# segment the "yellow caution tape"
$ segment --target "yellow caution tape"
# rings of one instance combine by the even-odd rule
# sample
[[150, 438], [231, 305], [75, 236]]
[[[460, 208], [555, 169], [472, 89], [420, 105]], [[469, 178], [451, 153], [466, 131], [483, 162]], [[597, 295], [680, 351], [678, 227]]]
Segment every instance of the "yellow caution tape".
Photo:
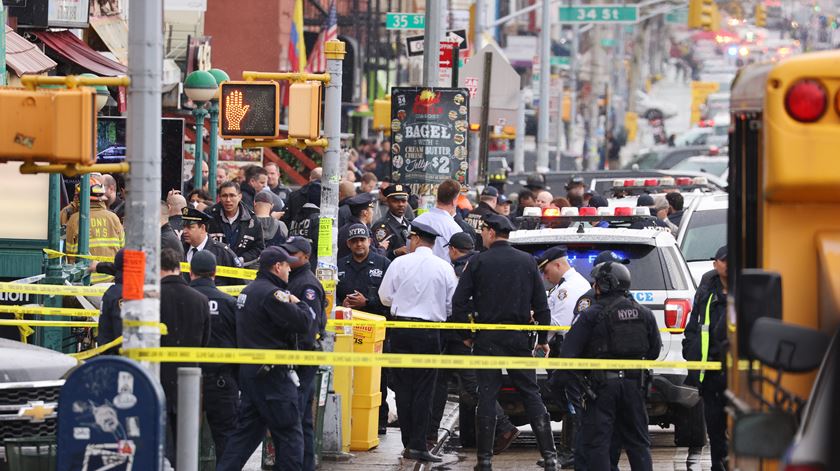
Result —
[[99, 310], [91, 309], [67, 308], [55, 308], [39, 306], [23, 307], [25, 306], [0, 306], [0, 313], [11, 313], [23, 315], [67, 316], [78, 317], [94, 317], [100, 314]]
[[84, 360], [96, 356], [109, 349], [119, 345], [123, 343], [123, 337], [121, 336], [108, 343], [93, 349], [88, 350], [68, 355], [80, 360]]
[[55, 296], [102, 296], [108, 287], [103, 285], [95, 286], [79, 286], [63, 285], [41, 284], [20, 284], [8, 282], [0, 282], [0, 292], [31, 294]]
[[[33, 329], [27, 325], [19, 325], [18, 328], [20, 336], [21, 342], [25, 344], [28, 343], [28, 337], [35, 333], [34, 329]], [[15, 313], [14, 315], [17, 320], [23, 320], [23, 314], [19, 313]]]
[[99, 323], [88, 321], [56, 321], [34, 320], [25, 319], [21, 320], [17, 319], [12, 320], [6, 319], [0, 319], [0, 326], [19, 326], [42, 327], [96, 327]]
[[221, 291], [230, 295], [234, 296], [238, 296], [243, 289], [244, 289], [246, 285], [234, 285], [230, 286], [218, 286], [217, 288]]
[[[252, 280], [256, 278], [257, 270], [223, 266], [216, 266], [216, 276]], [[50, 258], [56, 258], [66, 256], [105, 262], [113, 262], [114, 258], [107, 256], [78, 255], [72, 254], [68, 254], [49, 249], [42, 249]], [[187, 261], [180, 264], [182, 272], [189, 273], [190, 269], [190, 265]]]
[[123, 320], [122, 323], [124, 327], [158, 327], [162, 335], [168, 335], [168, 330], [167, 326], [163, 323], [156, 322], [152, 321], [143, 321]]
[[[525, 324], [490, 324], [468, 323], [440, 322], [400, 321], [383, 321], [331, 319], [327, 321], [327, 327], [360, 326], [368, 326], [392, 328], [421, 329], [456, 330], [485, 330], [508, 331], [566, 331], [570, 330], [571, 326], [552, 326]], [[685, 330], [676, 328], [661, 328], [660, 332], [681, 333]]]
[[482, 369], [540, 369], [595, 370], [621, 370], [663, 368], [697, 370], [721, 370], [721, 362], [587, 359], [442, 355], [363, 353], [349, 353], [248, 349], [165, 347], [128, 349], [120, 351], [125, 356], [139, 361], [162, 362], [189, 362], [245, 364], [301, 365], [318, 366], [322, 365], [403, 368]]

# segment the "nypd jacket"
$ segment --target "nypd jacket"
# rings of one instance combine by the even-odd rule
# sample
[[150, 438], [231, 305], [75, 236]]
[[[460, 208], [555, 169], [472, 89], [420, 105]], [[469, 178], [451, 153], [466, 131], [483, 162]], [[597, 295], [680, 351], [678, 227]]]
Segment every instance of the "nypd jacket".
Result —
[[[236, 348], [236, 300], [231, 296], [217, 289], [213, 280], [209, 278], [198, 278], [190, 282], [190, 287], [207, 297], [210, 317], [210, 339], [207, 346], [217, 348]], [[206, 364], [201, 367], [205, 373], [217, 374], [227, 370], [232, 371], [235, 366], [220, 364]]]
[[264, 270], [259, 270], [255, 280], [248, 284], [237, 298], [237, 309], [236, 326], [237, 344], [239, 348], [266, 349], [296, 349], [296, 335], [308, 334], [314, 317], [306, 304], [302, 302], [295, 304], [291, 302], [287, 283], [275, 275]]
[[385, 216], [373, 224], [372, 229], [373, 237], [379, 245], [387, 239], [389, 242], [389, 246], [385, 254], [390, 261], [397, 257], [393, 252], [400, 247], [405, 247], [409, 230], [410, 221], [407, 217], [403, 216], [403, 221], [401, 224], [389, 211]]
[[244, 204], [240, 203], [238, 220], [233, 224], [229, 224], [223, 221], [223, 209], [220, 203], [213, 206], [208, 212], [212, 219], [207, 226], [207, 230], [210, 237], [229, 246], [238, 257], [246, 264], [259, 258], [261, 251], [265, 248], [261, 226], [257, 222], [255, 216]]
[[[693, 307], [684, 334], [683, 345], [683, 357], [690, 361], [700, 361], [702, 357], [702, 326], [704, 325], [707, 307], [709, 312], [709, 348], [707, 360], [712, 361], [721, 361], [725, 350], [726, 336], [726, 308], [727, 302], [720, 276], [712, 269], [703, 276], [695, 294]], [[690, 384], [697, 384], [699, 377], [699, 370], [690, 371], [686, 381]]]
[[378, 294], [384, 275], [390, 264], [388, 259], [371, 251], [366, 259], [360, 263], [353, 259], [352, 254], [338, 260], [338, 280], [336, 298], [336, 304], [341, 304], [347, 296], [355, 291], [359, 292], [365, 297], [367, 304], [363, 311], [390, 317], [390, 309], [382, 304]]
[[289, 291], [307, 305], [316, 319], [310, 324], [309, 333], [298, 336], [298, 342], [300, 350], [311, 350], [317, 348], [317, 337], [323, 338], [325, 333], [326, 321], [325, 309], [327, 304], [324, 290], [320, 282], [315, 276], [311, 270], [309, 265], [304, 265], [293, 269], [290, 273], [288, 287]]

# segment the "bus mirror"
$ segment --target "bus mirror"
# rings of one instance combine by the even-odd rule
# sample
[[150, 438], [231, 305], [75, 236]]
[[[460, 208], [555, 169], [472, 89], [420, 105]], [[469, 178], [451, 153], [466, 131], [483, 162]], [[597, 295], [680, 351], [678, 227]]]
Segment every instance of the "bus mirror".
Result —
[[733, 434], [734, 455], [772, 459], [779, 458], [784, 455], [791, 443], [796, 431], [796, 426], [792, 415], [775, 412], [760, 412], [756, 413], [749, 413], [739, 417], [734, 421]]
[[756, 359], [769, 367], [787, 372], [806, 372], [811, 371], [819, 367], [828, 347], [830, 339], [825, 333], [808, 328], [784, 323], [776, 319], [762, 318], [755, 321], [750, 338], [750, 347]]
[[757, 269], [743, 269], [738, 278], [735, 294], [735, 302], [737, 315], [738, 355], [742, 358], [755, 358], [750, 348], [750, 332], [757, 319], [768, 317], [775, 319], [782, 319], [782, 287], [780, 274]]

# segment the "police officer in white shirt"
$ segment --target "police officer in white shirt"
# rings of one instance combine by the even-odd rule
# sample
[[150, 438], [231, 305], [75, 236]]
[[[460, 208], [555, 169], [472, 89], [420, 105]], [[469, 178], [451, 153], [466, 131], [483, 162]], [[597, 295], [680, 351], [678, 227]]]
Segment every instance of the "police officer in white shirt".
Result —
[[[433, 254], [432, 249], [439, 234], [431, 227], [415, 220], [411, 226], [409, 236], [409, 254], [396, 258], [386, 272], [379, 289], [379, 294], [382, 304], [389, 307], [395, 321], [445, 322], [452, 312], [452, 297], [458, 282], [451, 265]], [[426, 448], [426, 436], [431, 420], [431, 406], [437, 373], [436, 369], [392, 369], [391, 385], [394, 390], [401, 432], [405, 458], [429, 462], [441, 462], [440, 458], [428, 452]], [[405, 329], [395, 328], [390, 333], [391, 353], [418, 354], [441, 354], [439, 329]]]
[[[571, 326], [574, 315], [574, 308], [579, 298], [589, 290], [591, 286], [587, 279], [573, 268], [568, 261], [566, 246], [555, 246], [545, 251], [538, 259], [538, 265], [545, 279], [549, 281], [554, 286], [548, 294], [548, 305], [551, 312], [551, 325], [560, 326]], [[563, 331], [549, 334], [549, 341], [555, 334], [563, 336]]]

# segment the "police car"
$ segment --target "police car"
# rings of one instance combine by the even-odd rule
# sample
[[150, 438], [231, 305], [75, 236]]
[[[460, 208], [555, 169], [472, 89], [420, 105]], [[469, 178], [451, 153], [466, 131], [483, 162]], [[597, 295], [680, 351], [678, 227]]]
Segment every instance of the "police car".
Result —
[[687, 206], [681, 222], [680, 230], [677, 239], [677, 243], [687, 263], [695, 284], [699, 284], [700, 280], [705, 273], [712, 269], [712, 260], [719, 247], [726, 245], [727, 227], [728, 193], [714, 193], [704, 195], [693, 200]]
[[[619, 207], [612, 208], [563, 208], [562, 217], [557, 218], [566, 228], [549, 229], [543, 228], [518, 230], [510, 234], [510, 244], [537, 257], [552, 246], [564, 245], [568, 248], [569, 260], [577, 271], [588, 278], [595, 258], [601, 251], [610, 250], [629, 261], [628, 267], [632, 275], [631, 293], [638, 302], [652, 310], [660, 328], [683, 329], [688, 321], [695, 289], [690, 272], [673, 236], [667, 230], [651, 227], [632, 229], [633, 222], [652, 219], [646, 208]], [[685, 386], [686, 369], [654, 369], [648, 397], [648, 412], [651, 423], [664, 427], [675, 426], [675, 440], [678, 446], [701, 446], [706, 442], [702, 408], [698, 405], [699, 397], [696, 388]], [[520, 399], [511, 383], [506, 383], [498, 399], [514, 424], [522, 424], [528, 421]], [[682, 361], [682, 342], [684, 335], [680, 332], [661, 332], [663, 348], [658, 360]], [[553, 420], [559, 420], [563, 412], [562, 405], [553, 403], [545, 387], [547, 373], [543, 370], [538, 372], [538, 380]], [[545, 226], [551, 217], [544, 213], [539, 219]], [[611, 227], [594, 227], [606, 223]]]

